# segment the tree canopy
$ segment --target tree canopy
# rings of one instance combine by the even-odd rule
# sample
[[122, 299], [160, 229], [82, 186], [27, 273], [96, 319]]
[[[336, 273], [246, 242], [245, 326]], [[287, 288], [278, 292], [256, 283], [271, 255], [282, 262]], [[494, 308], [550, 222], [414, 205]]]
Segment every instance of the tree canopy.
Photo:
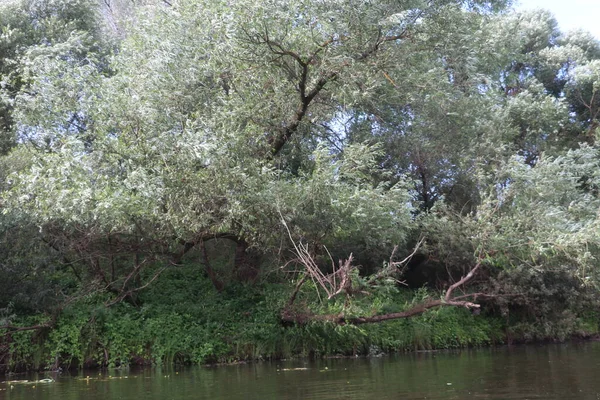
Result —
[[[101, 292], [107, 306], [129, 300], [161, 278], [161, 273], [201, 253], [198, 263], [220, 292], [230, 281], [257, 282], [276, 275], [286, 283], [311, 276], [331, 291], [351, 297], [399, 281], [443, 291], [440, 300], [432, 299], [414, 310], [447, 305], [475, 308], [482, 300], [501, 310], [525, 307], [548, 319], [542, 305], [559, 292], [571, 309], [598, 288], [600, 156], [596, 144], [600, 113], [600, 42], [584, 31], [561, 33], [553, 16], [545, 11], [513, 12], [506, 1], [457, 0], [431, 1], [309, 0], [297, 1], [147, 0], [134, 3], [85, 0], [17, 0], [0, 5], [0, 255], [0, 307], [11, 303], [20, 310], [53, 313], [66, 301]], [[206, 246], [229, 242], [233, 268], [227, 277], [213, 268]], [[346, 319], [342, 313], [335, 321], [363, 323], [368, 316]], [[308, 315], [287, 309], [284, 320]]]

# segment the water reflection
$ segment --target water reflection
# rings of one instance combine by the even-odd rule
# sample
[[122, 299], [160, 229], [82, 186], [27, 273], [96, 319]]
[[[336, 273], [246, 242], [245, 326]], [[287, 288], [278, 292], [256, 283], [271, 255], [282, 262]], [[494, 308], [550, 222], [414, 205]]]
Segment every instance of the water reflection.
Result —
[[[591, 343], [470, 350], [458, 352], [427, 352], [368, 359], [333, 359], [317, 361], [295, 361], [212, 367], [182, 368], [157, 368], [140, 370], [87, 372], [76, 375], [60, 374], [53, 383], [0, 383], [0, 399], [70, 400], [153, 399], [212, 399], [243, 400], [261, 399], [513, 399], [600, 399], [600, 381], [597, 377], [600, 367], [600, 343]], [[21, 376], [6, 378], [37, 380], [49, 377], [44, 374], [25, 377]]]

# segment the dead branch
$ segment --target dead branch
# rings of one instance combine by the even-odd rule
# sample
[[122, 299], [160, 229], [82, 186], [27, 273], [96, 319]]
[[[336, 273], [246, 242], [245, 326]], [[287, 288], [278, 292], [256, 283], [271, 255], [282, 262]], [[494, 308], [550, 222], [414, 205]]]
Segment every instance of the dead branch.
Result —
[[[282, 223], [294, 247], [298, 263], [304, 267], [305, 275], [295, 288], [287, 307], [281, 311], [281, 321], [301, 324], [311, 321], [327, 321], [339, 324], [361, 324], [382, 322], [389, 320], [407, 318], [423, 313], [429, 309], [441, 307], [464, 307], [468, 309], [479, 309], [480, 305], [468, 299], [475, 299], [479, 296], [484, 297], [482, 293], [463, 294], [459, 296], [452, 297], [453, 292], [470, 282], [481, 267], [485, 259], [485, 253], [480, 249], [474, 266], [458, 281], [449, 286], [441, 298], [429, 300], [415, 305], [404, 311], [379, 315], [346, 318], [343, 314], [316, 315], [309, 312], [302, 312], [292, 309], [293, 304], [302, 284], [309, 278], [325, 291], [328, 300], [342, 293], [349, 299], [353, 292], [362, 292], [352, 287], [352, 273], [355, 268], [352, 264], [353, 258], [352, 253], [346, 261], [340, 260], [337, 266], [332, 262], [333, 272], [327, 275], [320, 269], [306, 244], [296, 243], [288, 226], [280, 211], [279, 212]], [[394, 261], [394, 257], [397, 251], [397, 245], [394, 249], [387, 267], [369, 279], [369, 283], [375, 283], [378, 279], [391, 276], [402, 271], [424, 242], [425, 238], [421, 238], [407, 257], [400, 261]]]
[[[398, 249], [398, 245], [394, 246], [390, 259], [387, 266], [369, 278], [369, 284], [373, 285], [380, 279], [394, 276], [401, 277], [404, 272], [407, 265], [417, 252], [424, 242], [426, 238], [422, 237], [417, 243], [410, 254], [401, 261], [394, 261], [394, 258]], [[397, 280], [396, 278], [396, 282], [402, 284], [406, 285], [404, 281]]]
[[466, 283], [470, 280], [471, 280], [475, 273], [480, 267], [481, 265], [481, 261], [478, 261], [476, 265], [464, 276], [458, 281], [453, 284], [448, 288], [444, 297], [445, 301], [450, 301], [452, 292], [457, 288], [460, 287]]
[[[344, 263], [340, 260], [339, 267], [332, 274], [324, 275], [314, 262], [304, 245], [297, 245], [292, 240], [302, 263], [306, 268], [306, 275], [298, 284], [286, 308], [282, 310], [281, 317], [282, 321], [298, 324], [302, 324], [312, 321], [327, 321], [342, 325], [347, 324], [360, 325], [358, 324], [376, 323], [390, 320], [407, 318], [424, 313], [430, 309], [441, 307], [464, 307], [468, 309], [479, 309], [481, 305], [467, 299], [474, 299], [487, 296], [482, 293], [463, 294], [452, 298], [453, 291], [467, 284], [475, 275], [482, 265], [481, 257], [474, 267], [470, 269], [468, 273], [448, 288], [442, 298], [428, 301], [413, 306], [405, 311], [378, 315], [346, 318], [343, 314], [316, 315], [309, 312], [296, 312], [291, 307], [303, 282], [310, 277], [324, 289], [330, 299], [342, 293], [350, 296], [353, 292], [351, 277], [352, 265], [352, 255]], [[386, 272], [388, 277], [391, 271], [389, 267], [397, 268], [405, 265], [416, 252], [425, 239], [421, 239], [409, 257], [399, 262], [390, 261]], [[291, 238], [291, 233], [282, 218], [284, 224]], [[379, 273], [379, 278], [387, 275]]]
[[[352, 293], [352, 282], [351, 275], [354, 268], [357, 268], [352, 264], [353, 258], [352, 253], [346, 261], [340, 260], [337, 266], [332, 259], [332, 273], [326, 275], [317, 264], [309, 249], [308, 245], [300, 242], [296, 243], [286, 222], [280, 211], [279, 213], [283, 224], [294, 247], [296, 257], [296, 262], [303, 266], [307, 277], [311, 279], [314, 283], [325, 291], [328, 300], [342, 293], [349, 295]], [[297, 287], [292, 295], [294, 299], [300, 287]], [[305, 282], [301, 281], [302, 285]]]
[[330, 322], [341, 325], [351, 324], [352, 325], [357, 325], [382, 322], [390, 320], [409, 318], [423, 313], [431, 309], [441, 307], [464, 307], [470, 309], [478, 309], [481, 305], [466, 301], [446, 301], [443, 299], [429, 301], [412, 307], [407, 310], [401, 312], [370, 316], [360, 317], [355, 317], [347, 318], [342, 315], [337, 314], [319, 315], [308, 313], [298, 313], [288, 309], [283, 310], [281, 317], [282, 321], [298, 324], [304, 324], [311, 321], [317, 321]]
[[[353, 268], [356, 268], [352, 264], [353, 259], [353, 255], [351, 253], [349, 257], [345, 262], [339, 259], [339, 268], [332, 273], [326, 276], [328, 282], [333, 291], [327, 298], [330, 299], [342, 293], [346, 293], [348, 295], [352, 295], [352, 284], [351, 273]], [[339, 277], [339, 284], [338, 281], [338, 275]]]

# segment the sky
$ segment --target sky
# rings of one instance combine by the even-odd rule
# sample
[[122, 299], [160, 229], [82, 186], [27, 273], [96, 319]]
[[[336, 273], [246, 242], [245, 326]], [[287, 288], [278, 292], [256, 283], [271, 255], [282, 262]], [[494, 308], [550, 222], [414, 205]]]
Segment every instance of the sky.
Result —
[[515, 0], [516, 4], [515, 9], [520, 10], [541, 8], [550, 10], [555, 16], [558, 22], [561, 31], [567, 31], [580, 28], [584, 29], [592, 33], [600, 40], [600, 0]]

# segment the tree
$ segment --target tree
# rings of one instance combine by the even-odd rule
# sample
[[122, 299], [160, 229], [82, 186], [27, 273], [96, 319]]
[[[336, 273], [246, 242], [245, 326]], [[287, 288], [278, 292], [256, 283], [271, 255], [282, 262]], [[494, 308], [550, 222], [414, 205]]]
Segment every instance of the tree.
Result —
[[[537, 256], [536, 244], [547, 243], [553, 250], [567, 236], [571, 255], [597, 241], [591, 229], [575, 230], [557, 223], [548, 209], [564, 206], [555, 196], [536, 203], [534, 195], [554, 172], [565, 175], [556, 190], [569, 190], [573, 202], [587, 206], [597, 187], [593, 170], [588, 164], [580, 175], [577, 157], [594, 158], [593, 140], [598, 120], [596, 99], [598, 43], [581, 33], [563, 37], [548, 13], [497, 14], [506, 4], [502, 1], [377, 1], [234, 2], [184, 0], [177, 2], [149, 2], [136, 8], [134, 22], [120, 32], [117, 46], [104, 39], [97, 23], [73, 14], [74, 28], [47, 43], [32, 42], [13, 55], [25, 84], [11, 89], [11, 132], [20, 140], [9, 158], [29, 151], [29, 159], [4, 179], [3, 218], [22, 227], [38, 227], [38, 237], [77, 278], [80, 293], [103, 292], [108, 305], [127, 299], [135, 304], [135, 294], [159, 278], [161, 272], [179, 264], [191, 250], [218, 238], [234, 242], [237, 279], [254, 281], [262, 265], [283, 265], [303, 255], [323, 282], [335, 281], [331, 293], [362, 291], [358, 278], [384, 279], [391, 270], [380, 268], [393, 252], [400, 259], [416, 252], [449, 272], [442, 297], [417, 305], [414, 312], [445, 305], [478, 308], [473, 299], [514, 293], [495, 292], [491, 284], [506, 269], [522, 265], [501, 249], [518, 245], [520, 261]], [[205, 272], [219, 291], [225, 286], [203, 251]], [[483, 270], [489, 281], [477, 282], [481, 290], [456, 294], [466, 283], [473, 283]], [[330, 270], [330, 259], [351, 259], [362, 266], [361, 274], [350, 261]], [[561, 262], [550, 255], [534, 264], [541, 269]], [[57, 0], [46, 15], [53, 22], [64, 4]], [[538, 235], [524, 245], [519, 238], [533, 228]], [[387, 318], [359, 316], [355, 323], [380, 321]], [[595, 217], [587, 210], [581, 218], [593, 226]], [[591, 145], [565, 153], [583, 139]], [[587, 265], [579, 259], [571, 274]], [[348, 318], [326, 317], [342, 324]], [[545, 220], [550, 228], [532, 224]]]

